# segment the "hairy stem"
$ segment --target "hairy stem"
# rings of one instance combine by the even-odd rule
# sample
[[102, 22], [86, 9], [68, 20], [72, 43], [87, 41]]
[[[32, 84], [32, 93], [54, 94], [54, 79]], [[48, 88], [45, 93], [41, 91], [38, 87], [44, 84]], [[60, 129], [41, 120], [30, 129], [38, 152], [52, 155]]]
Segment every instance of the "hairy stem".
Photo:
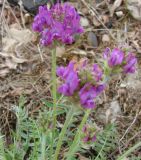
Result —
[[44, 133], [42, 134], [42, 138], [41, 151], [41, 160], [46, 160], [46, 134]]
[[71, 160], [72, 156], [75, 154], [77, 147], [79, 147], [80, 140], [81, 136], [81, 134], [83, 127], [86, 122], [89, 115], [91, 111], [89, 108], [85, 113], [85, 114], [80, 124], [77, 132], [74, 138], [72, 145], [71, 145], [66, 157], [66, 160]]
[[56, 123], [56, 105], [57, 101], [56, 92], [57, 92], [56, 85], [57, 85], [56, 78], [56, 49], [55, 47], [52, 51], [52, 89], [53, 103], [53, 126], [55, 129]]
[[68, 114], [67, 115], [64, 125], [59, 136], [59, 141], [58, 139], [57, 147], [55, 153], [54, 160], [57, 160], [58, 159], [59, 151], [60, 151], [63, 140], [64, 137], [67, 129], [73, 117], [73, 108], [72, 106]]
[[56, 84], [57, 86], [56, 77], [56, 46], [53, 50], [52, 48], [52, 90], [53, 104], [53, 127], [52, 138], [51, 142], [50, 155], [50, 160], [53, 154], [53, 146], [55, 135], [56, 120], [56, 110], [57, 106], [56, 108], [57, 103], [57, 99], [56, 92], [57, 94]]

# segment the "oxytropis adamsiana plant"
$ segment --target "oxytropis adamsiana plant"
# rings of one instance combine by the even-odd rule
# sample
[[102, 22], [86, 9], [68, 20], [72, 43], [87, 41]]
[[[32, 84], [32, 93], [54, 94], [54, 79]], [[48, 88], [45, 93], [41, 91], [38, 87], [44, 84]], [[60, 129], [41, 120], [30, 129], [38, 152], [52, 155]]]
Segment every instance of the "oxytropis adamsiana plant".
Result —
[[[79, 130], [76, 135], [73, 142], [67, 155], [67, 160], [70, 160], [73, 155], [75, 151], [74, 149], [79, 143], [80, 139], [78, 138], [81, 130], [85, 131], [83, 127], [92, 109], [96, 107], [96, 103], [95, 102], [97, 97], [105, 90], [106, 86], [112, 77], [119, 74], [126, 74], [133, 73], [137, 70], [136, 69], [137, 60], [134, 54], [123, 49], [118, 48], [114, 48], [112, 51], [108, 48], [105, 49], [103, 56], [103, 64], [100, 65], [96, 64], [89, 65], [85, 60], [80, 67], [77, 63], [72, 61], [66, 67], [62, 67], [62, 66], [57, 68], [57, 74], [60, 78], [62, 82], [58, 89], [58, 92], [64, 95], [69, 97], [74, 98], [74, 102], [76, 100], [76, 96], [79, 101], [82, 107], [86, 112], [85, 116], [84, 116], [80, 125]], [[91, 136], [90, 137], [87, 133], [83, 140], [86, 142], [95, 141], [96, 137], [95, 135]]]
[[116, 48], [111, 51], [110, 50], [109, 48], [106, 48], [103, 55], [103, 64], [101, 64], [102, 68], [97, 64], [89, 65], [86, 60], [82, 63], [82, 65], [78, 67], [77, 63], [72, 61], [65, 67], [62, 66], [57, 68], [57, 75], [61, 78], [62, 82], [62, 83], [58, 89], [58, 92], [64, 95], [65, 96], [70, 96], [75, 98], [76, 96], [79, 97], [80, 102], [83, 108], [92, 109], [96, 106], [94, 101], [98, 95], [100, 95], [104, 90], [105, 89], [108, 82], [107, 79], [111, 79], [113, 75], [135, 73], [136, 69], [137, 60], [134, 54], [130, 52], [124, 51], [122, 49]]
[[[59, 3], [59, 0], [58, 1], [58, 2], [50, 8], [47, 7], [47, 5], [43, 6], [40, 6], [39, 9], [38, 14], [35, 16], [34, 21], [32, 27], [35, 32], [39, 33], [40, 39], [40, 44], [44, 46], [48, 46], [53, 49], [51, 50], [52, 54], [52, 87], [53, 107], [53, 127], [55, 131], [56, 121], [56, 108], [57, 104], [56, 89], [56, 49], [57, 45], [71, 44], [75, 42], [76, 36], [77, 36], [84, 32], [84, 31], [80, 24], [80, 17], [75, 8], [68, 3]], [[62, 91], [66, 96], [72, 95], [75, 90], [75, 88], [79, 82], [80, 81], [77, 82], [77, 74], [71, 70], [71, 71], [72, 72], [67, 71], [69, 75], [63, 75], [59, 75], [69, 83], [69, 79], [71, 79], [71, 75], [73, 77], [73, 81], [76, 83], [73, 87], [66, 84], [59, 88], [61, 94]], [[60, 135], [55, 154], [54, 159], [54, 160], [58, 158], [58, 156], [62, 142], [62, 139], [67, 128], [67, 124], [64, 125], [64, 129], [61, 130], [64, 131]], [[52, 145], [51, 150], [53, 150], [53, 144], [54, 139], [52, 137]], [[53, 154], [53, 151], [51, 151], [51, 154]], [[65, 121], [68, 123], [69, 120]], [[55, 132], [53, 132], [54, 136]], [[69, 88], [72, 87], [71, 89]], [[70, 68], [71, 69], [71, 65]], [[69, 115], [68, 118], [69, 119]]]
[[[79, 145], [80, 139], [80, 134], [83, 128], [92, 109], [96, 107], [96, 100], [99, 95], [104, 91], [109, 80], [115, 75], [119, 74], [123, 74], [134, 73], [136, 70], [136, 66], [137, 60], [134, 54], [123, 50], [118, 48], [113, 49], [112, 51], [108, 48], [104, 51], [103, 60], [103, 64], [89, 64], [87, 60], [83, 61], [82, 65], [77, 65], [77, 62], [72, 61], [65, 67], [61, 66], [56, 69], [56, 49], [57, 45], [72, 44], [75, 40], [76, 36], [84, 32], [84, 31], [80, 24], [80, 17], [74, 7], [67, 3], [57, 3], [50, 8], [46, 6], [40, 6], [38, 14], [35, 16], [34, 21], [32, 27], [35, 32], [39, 33], [40, 39], [40, 44], [44, 46], [48, 46], [51, 48], [52, 56], [52, 86], [53, 108], [53, 135], [55, 134], [54, 130], [56, 125], [56, 108], [57, 104], [56, 91], [57, 93], [56, 84], [56, 70], [58, 76], [61, 80], [61, 84], [58, 89], [59, 93], [67, 97], [70, 97], [76, 101], [78, 100], [83, 109], [85, 113], [84, 117], [83, 117], [77, 132], [71, 145], [67, 155], [67, 160], [70, 160], [75, 152], [75, 148]], [[73, 116], [73, 110], [71, 109], [67, 116], [65, 123], [59, 136], [59, 138], [53, 159], [57, 160], [63, 140], [65, 134], [68, 126]], [[95, 141], [95, 134], [89, 134], [88, 129], [85, 129], [86, 135], [84, 142], [91, 141]], [[54, 136], [52, 136], [52, 140], [50, 157], [52, 157], [53, 151], [54, 145], [53, 147]], [[46, 137], [46, 135], [43, 136]]]
[[[35, 16], [34, 21], [32, 27], [34, 31], [39, 33], [41, 37], [40, 40], [40, 44], [44, 46], [48, 46], [52, 47], [52, 74], [53, 90], [53, 94], [52, 92], [54, 103], [54, 108], [56, 108], [56, 102], [57, 104], [56, 97], [56, 49], [57, 45], [64, 44], [72, 44], [75, 40], [76, 35], [82, 34], [84, 30], [83, 29], [80, 24], [80, 17], [78, 13], [76, 11], [74, 7], [67, 3], [60, 3], [58, 2], [50, 8], [48, 8], [46, 4], [46, 6], [41, 6], [40, 5], [38, 14]], [[56, 117], [54, 117], [54, 121], [56, 121]]]

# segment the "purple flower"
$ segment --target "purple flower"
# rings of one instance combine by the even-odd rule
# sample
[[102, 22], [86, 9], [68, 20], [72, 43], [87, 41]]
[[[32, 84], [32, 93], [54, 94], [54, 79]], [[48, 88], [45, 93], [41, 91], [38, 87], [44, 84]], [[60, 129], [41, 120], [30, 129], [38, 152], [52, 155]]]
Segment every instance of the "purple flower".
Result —
[[92, 142], [95, 142], [96, 140], [96, 135], [94, 135], [91, 139]]
[[83, 138], [83, 142], [86, 143], [91, 142], [95, 142], [96, 140], [96, 135], [92, 136], [92, 138], [89, 134], [87, 135]]
[[34, 21], [32, 27], [34, 31], [38, 32], [42, 32], [46, 27], [51, 25], [52, 21], [51, 15], [47, 7], [48, 6], [40, 6], [39, 9], [39, 13], [35, 16]]
[[94, 99], [103, 91], [105, 87], [101, 87], [104, 85], [94, 86], [93, 86], [89, 83], [86, 83], [83, 87], [79, 92], [79, 94], [81, 105], [85, 108], [91, 109], [95, 107], [95, 104]]
[[[84, 143], [91, 142], [95, 142], [96, 140], [96, 136], [94, 131], [92, 127], [93, 126], [87, 126], [85, 125], [82, 130], [83, 134], [83, 141]], [[93, 132], [94, 132], [94, 133], [93, 134]]]
[[57, 3], [50, 9], [47, 8], [47, 6], [40, 6], [39, 9], [39, 13], [35, 16], [34, 21], [32, 27], [34, 31], [41, 33], [41, 41], [40, 39], [41, 44], [46, 45], [44, 46], [52, 44], [53, 41], [56, 40], [60, 41], [67, 44], [70, 44], [74, 42], [74, 38], [76, 34], [79, 34], [83, 32], [83, 28], [80, 25], [80, 17], [78, 13], [76, 12], [75, 8], [67, 3], [61, 4], [63, 3]]
[[58, 92], [66, 96], [72, 96], [77, 89], [78, 89], [79, 85], [79, 81], [77, 71], [74, 70], [74, 63], [72, 62], [71, 61], [67, 67], [59, 67], [57, 70], [57, 75], [64, 81], [64, 85], [63, 83], [58, 89]]
[[82, 130], [85, 134], [87, 130], [87, 126], [85, 125]]
[[118, 66], [116, 65], [121, 65], [123, 61], [124, 57], [124, 52], [121, 50], [117, 48], [113, 49], [111, 53], [110, 54], [110, 50], [108, 47], [105, 51], [103, 56], [105, 60], [106, 59], [108, 61], [108, 65], [111, 67]]
[[90, 141], [90, 137], [88, 135], [83, 138], [83, 142], [86, 143]]
[[74, 65], [75, 63], [71, 61], [68, 65], [67, 67], [62, 67], [62, 66], [57, 68], [57, 75], [59, 76], [64, 80], [67, 78], [70, 73], [76, 71], [74, 69]]
[[103, 93], [104, 88], [105, 90], [106, 85], [105, 84], [101, 84], [96, 87], [96, 92], [98, 96], [102, 91]]
[[94, 108], [95, 106], [94, 98], [96, 97], [96, 91], [95, 87], [91, 86], [91, 84], [90, 83], [86, 83], [83, 88], [79, 91], [79, 95], [81, 104], [84, 108]]
[[96, 80], [96, 82], [100, 81], [102, 77], [103, 74], [101, 68], [96, 64], [94, 64], [93, 67], [93, 73]]
[[123, 67], [124, 73], [134, 73], [136, 69], [136, 66], [137, 60], [134, 54], [133, 53], [129, 53], [125, 58], [126, 65]]

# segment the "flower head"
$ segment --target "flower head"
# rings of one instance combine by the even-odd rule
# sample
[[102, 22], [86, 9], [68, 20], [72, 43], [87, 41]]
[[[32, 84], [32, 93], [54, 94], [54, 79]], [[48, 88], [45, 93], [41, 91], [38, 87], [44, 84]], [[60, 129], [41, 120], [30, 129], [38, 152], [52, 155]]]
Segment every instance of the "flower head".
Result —
[[74, 70], [74, 63], [72, 62], [71, 61], [67, 67], [59, 67], [57, 70], [57, 75], [65, 82], [58, 88], [58, 92], [61, 93], [66, 96], [72, 96], [79, 86], [79, 82], [78, 75], [76, 70]]
[[125, 74], [126, 73], [134, 73], [136, 69], [136, 66], [137, 60], [134, 54], [130, 53], [126, 56], [125, 60], [126, 64], [123, 68]]
[[96, 88], [92, 86], [88, 83], [86, 84], [85, 84], [83, 88], [79, 91], [79, 95], [81, 104], [84, 108], [94, 108], [95, 106], [94, 98], [97, 96], [96, 92]]
[[32, 28], [33, 28], [34, 31], [41, 33], [41, 44], [46, 45], [52, 44], [53, 41], [56, 40], [60, 41], [66, 44], [72, 44], [70, 43], [74, 42], [74, 38], [76, 34], [79, 34], [83, 32], [83, 28], [80, 25], [80, 17], [78, 13], [76, 12], [75, 8], [67, 3], [61, 4], [62, 3], [57, 3], [50, 9], [47, 8], [47, 6], [40, 6], [39, 9], [39, 13], [35, 16]]
[[98, 82], [102, 81], [103, 74], [102, 70], [98, 64], [93, 64], [93, 66], [88, 65], [88, 64], [85, 60], [84, 62], [81, 66], [81, 68], [78, 68], [79, 76], [81, 80], [81, 84], [84, 84], [89, 82], [93, 84], [100, 83]]
[[106, 61], [105, 65], [104, 72], [106, 76], [113, 75], [124, 72], [125, 73], [134, 73], [136, 69], [137, 60], [134, 54], [129, 52], [128, 54], [125, 49], [125, 51], [124, 51], [117, 48], [113, 49], [113, 50], [111, 53], [109, 48], [106, 48], [106, 49], [103, 56]]
[[124, 52], [121, 50], [117, 48], [113, 49], [111, 53], [109, 48], [107, 48], [104, 53], [103, 58], [104, 56], [104, 60], [105, 58], [108, 62], [109, 67], [113, 67], [119, 65], [121, 65], [123, 61], [124, 57]]
[[[57, 75], [63, 80], [63, 84], [59, 87], [58, 92], [61, 93], [66, 96], [72, 96], [75, 92], [80, 96], [78, 96], [80, 100], [81, 105], [85, 108], [91, 109], [95, 107], [95, 103], [94, 99], [105, 89], [105, 85], [100, 83], [99, 81], [101, 80], [103, 74], [101, 69], [100, 68], [97, 64], [94, 64], [93, 67], [87, 68], [86, 62], [84, 60], [84, 66], [82, 62], [81, 67], [81, 69], [79, 65], [77, 67], [76, 63], [75, 63], [71, 61], [68, 65], [67, 67], [59, 67], [57, 70]], [[87, 71], [87, 75], [86, 73], [85, 71]], [[82, 69], [83, 67], [83, 71]]]
[[94, 64], [93, 67], [93, 72], [91, 73], [93, 73], [95, 78], [97, 82], [101, 80], [103, 74], [101, 68], [96, 64]]
[[88, 125], [84, 125], [83, 130], [82, 128], [83, 134], [83, 141], [84, 143], [88, 143], [95, 142], [96, 141], [96, 137], [95, 132], [96, 132], [94, 127], [93, 129], [93, 126]]
[[95, 142], [96, 140], [96, 135], [94, 135], [91, 139], [92, 142]]
[[91, 109], [95, 107], [95, 103], [94, 100], [104, 89], [105, 88], [104, 85], [94, 86], [89, 83], [86, 83], [83, 87], [79, 92], [80, 101], [82, 106], [85, 108]]
[[70, 73], [75, 71], [74, 66], [75, 63], [71, 61], [68, 65], [67, 67], [63, 67], [63, 66], [57, 68], [57, 75], [59, 76], [64, 80], [67, 78]]

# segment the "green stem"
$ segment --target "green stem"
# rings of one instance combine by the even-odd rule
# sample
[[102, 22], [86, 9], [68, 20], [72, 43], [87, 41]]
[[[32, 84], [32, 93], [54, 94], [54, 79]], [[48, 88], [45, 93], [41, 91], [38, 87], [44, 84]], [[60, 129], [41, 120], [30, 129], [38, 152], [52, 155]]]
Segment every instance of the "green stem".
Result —
[[52, 51], [52, 89], [53, 103], [53, 126], [55, 129], [56, 123], [56, 105], [57, 101], [56, 92], [57, 92], [56, 85], [57, 85], [56, 78], [56, 49], [55, 47]]
[[89, 108], [85, 113], [85, 114], [80, 124], [77, 132], [74, 138], [72, 145], [71, 145], [66, 157], [66, 160], [70, 160], [75, 153], [76, 151], [76, 149], [79, 145], [81, 136], [80, 136], [84, 125], [86, 122], [89, 115], [91, 111]]
[[41, 151], [41, 160], [46, 160], [46, 134], [44, 133], [42, 134], [42, 138]]
[[56, 108], [57, 103], [57, 99], [56, 92], [57, 94], [56, 84], [57, 86], [56, 77], [56, 48], [55, 48], [51, 50], [52, 54], [52, 90], [53, 104], [53, 123], [52, 138], [51, 142], [50, 155], [50, 160], [52, 159], [53, 151], [53, 146], [55, 135], [56, 120], [56, 110], [57, 106]]
[[134, 146], [132, 147], [121, 156], [116, 160], [123, 160], [132, 152], [136, 149], [141, 146], [141, 142], [138, 143]]
[[67, 115], [64, 125], [59, 136], [59, 141], [58, 139], [57, 147], [55, 153], [54, 160], [57, 160], [58, 158], [58, 157], [61, 147], [63, 140], [64, 137], [69, 124], [70, 124], [71, 121], [73, 117], [73, 107], [72, 107]]
[[108, 134], [106, 137], [103, 145], [97, 156], [94, 160], [100, 159], [99, 158], [99, 157], [101, 154], [107, 142]]

